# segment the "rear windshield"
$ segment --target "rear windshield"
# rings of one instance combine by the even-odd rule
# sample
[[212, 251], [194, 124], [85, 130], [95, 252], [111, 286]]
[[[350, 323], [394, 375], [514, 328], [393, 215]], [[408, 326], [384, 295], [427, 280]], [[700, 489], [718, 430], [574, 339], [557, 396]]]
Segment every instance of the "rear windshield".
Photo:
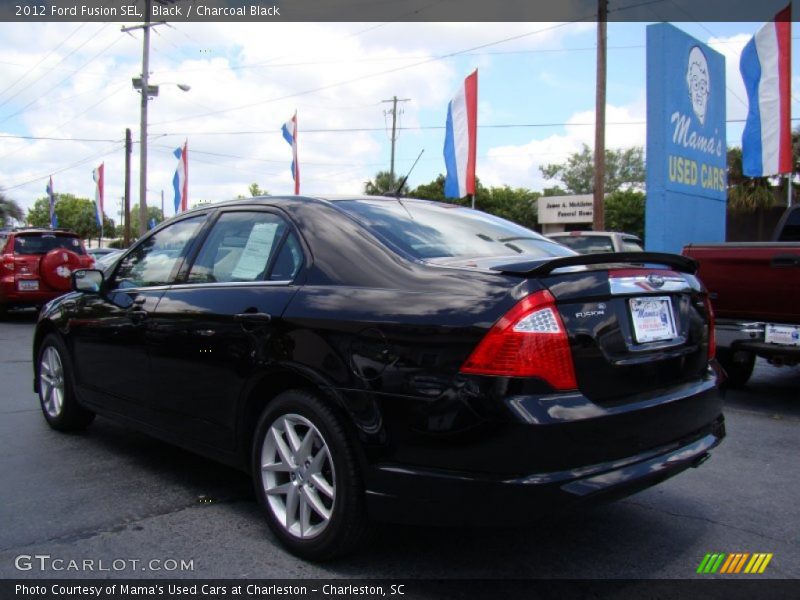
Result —
[[388, 244], [418, 260], [446, 257], [469, 258], [525, 255], [534, 258], [541, 257], [570, 256], [574, 254], [535, 232], [503, 219], [455, 205], [415, 200], [348, 200], [336, 202], [336, 206], [356, 218]]
[[613, 243], [610, 237], [592, 236], [559, 236], [554, 240], [582, 254], [603, 253], [614, 252]]
[[22, 235], [18, 234], [15, 236], [14, 251], [16, 254], [25, 255], [45, 254], [54, 249], [58, 249], [62, 248], [70, 250], [80, 255], [86, 254], [81, 244], [80, 238], [62, 235], [46, 233], [44, 234], [39, 233], [35, 234]]

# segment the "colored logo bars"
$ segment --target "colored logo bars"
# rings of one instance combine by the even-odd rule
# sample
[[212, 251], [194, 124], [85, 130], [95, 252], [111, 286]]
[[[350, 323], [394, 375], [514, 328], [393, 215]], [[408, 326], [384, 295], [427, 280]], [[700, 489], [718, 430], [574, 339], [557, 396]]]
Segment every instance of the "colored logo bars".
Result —
[[721, 553], [707, 553], [696, 571], [699, 574], [759, 574], [764, 573], [767, 566], [773, 557], [773, 553], [733, 553], [729, 554]]

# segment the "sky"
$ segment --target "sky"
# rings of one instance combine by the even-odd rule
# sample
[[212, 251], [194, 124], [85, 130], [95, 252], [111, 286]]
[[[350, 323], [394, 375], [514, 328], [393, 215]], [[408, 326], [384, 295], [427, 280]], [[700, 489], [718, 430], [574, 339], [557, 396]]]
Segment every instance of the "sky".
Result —
[[[297, 110], [302, 194], [361, 194], [365, 182], [390, 166], [390, 100], [398, 96], [399, 127], [395, 172], [405, 175], [420, 152], [425, 151], [407, 183], [412, 187], [429, 182], [445, 171], [442, 153], [447, 104], [468, 73], [479, 69], [477, 175], [485, 185], [542, 189], [559, 183], [543, 179], [538, 166], [561, 162], [594, 140], [596, 23], [405, 23], [177, 23], [153, 27], [150, 62], [151, 83], [160, 84], [160, 95], [149, 103], [148, 204], [160, 206], [163, 189], [167, 217], [173, 214], [172, 178], [177, 163], [172, 151], [189, 140], [189, 203], [226, 200], [245, 194], [252, 182], [274, 195], [292, 193], [291, 151], [279, 128]], [[141, 74], [142, 30], [121, 33], [122, 23], [4, 23], [0, 24], [0, 189], [26, 209], [44, 195], [48, 177], [53, 176], [55, 191], [94, 198], [93, 168], [106, 163], [106, 214], [118, 222], [124, 188], [124, 133], [127, 126], [133, 133], [131, 204], [138, 202], [140, 98], [130, 81]], [[607, 148], [645, 146], [646, 81], [645, 40], [647, 23], [608, 23]], [[738, 69], [740, 50], [762, 23], [674, 23], [678, 27], [722, 53], [726, 59], [727, 145], [739, 145], [748, 102]], [[800, 84], [800, 60], [793, 49], [793, 90]], [[791, 114], [799, 114], [794, 94]], [[174, 84], [191, 85], [185, 93]]]

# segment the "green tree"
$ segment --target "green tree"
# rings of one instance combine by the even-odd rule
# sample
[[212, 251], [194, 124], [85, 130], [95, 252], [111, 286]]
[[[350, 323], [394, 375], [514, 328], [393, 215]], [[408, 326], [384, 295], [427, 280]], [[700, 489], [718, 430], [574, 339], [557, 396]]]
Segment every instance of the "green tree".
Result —
[[[642, 146], [619, 150], [605, 149], [605, 189], [608, 194], [624, 188], [643, 189], [645, 180], [644, 152]], [[592, 192], [594, 187], [594, 160], [593, 151], [584, 143], [582, 150], [569, 156], [565, 163], [550, 164], [539, 167], [542, 174], [546, 179], [555, 180], [560, 180], [567, 192], [571, 194], [587, 194]]]
[[7, 227], [11, 225], [11, 221], [21, 221], [24, 216], [23, 212], [17, 202], [9, 198], [0, 190], [0, 227]]
[[[522, 188], [512, 188], [508, 186], [493, 187], [487, 188], [476, 178], [476, 208], [490, 214], [510, 220], [532, 229], [537, 226], [537, 218], [536, 201], [541, 194]], [[412, 197], [437, 201], [443, 201], [468, 206], [472, 203], [469, 197], [459, 199], [445, 199], [444, 194], [445, 176], [440, 174], [434, 181], [419, 186], [410, 193]]]
[[644, 239], [645, 214], [645, 194], [635, 190], [620, 190], [607, 195], [604, 202], [604, 210], [606, 229], [616, 231], [634, 234]]
[[774, 205], [776, 200], [768, 177], [758, 177], [754, 178], [743, 176], [742, 151], [740, 147], [732, 147], [727, 150], [728, 209], [734, 212], [753, 212], [759, 209], [768, 208]]
[[[395, 193], [400, 185], [402, 178], [392, 174], [388, 171], [379, 171], [373, 179], [364, 183], [364, 193], [371, 195], [382, 195], [390, 193]], [[409, 191], [408, 185], [404, 183], [399, 195], [407, 195]]]
[[[151, 221], [155, 220], [156, 225], [164, 220], [164, 217], [160, 207], [152, 206], [147, 205], [148, 225], [148, 229]], [[131, 228], [132, 236], [135, 236], [139, 231], [139, 205], [138, 203], [131, 208]]]
[[[68, 193], [59, 193], [55, 205], [55, 211], [58, 221], [58, 227], [73, 231], [85, 239], [100, 237], [100, 231], [96, 218], [95, 202], [86, 198], [80, 198]], [[38, 227], [50, 227], [49, 200], [46, 196], [36, 200], [35, 205], [28, 211], [27, 221], [30, 225]], [[114, 221], [104, 215], [104, 231], [112, 236], [115, 231]]]
[[258, 183], [254, 182], [249, 185], [248, 190], [250, 197], [265, 196], [269, 195], [268, 191], [259, 187]]

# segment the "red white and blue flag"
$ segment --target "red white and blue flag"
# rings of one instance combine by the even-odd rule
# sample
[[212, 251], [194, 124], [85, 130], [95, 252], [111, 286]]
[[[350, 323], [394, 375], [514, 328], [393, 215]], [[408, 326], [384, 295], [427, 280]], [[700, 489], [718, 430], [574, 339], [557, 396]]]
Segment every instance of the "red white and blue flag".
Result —
[[444, 156], [447, 172], [444, 191], [447, 198], [461, 198], [475, 193], [476, 146], [477, 138], [477, 89], [478, 75], [477, 69], [469, 75], [448, 106], [444, 152]]
[[791, 128], [791, 4], [776, 15], [775, 20], [764, 25], [744, 47], [740, 60], [740, 68], [749, 100], [749, 109], [742, 140], [743, 175], [750, 177], [760, 177], [792, 173]]
[[295, 112], [291, 119], [282, 125], [282, 132], [284, 139], [292, 146], [292, 158], [291, 169], [294, 182], [294, 194], [299, 196], [300, 184], [300, 172], [299, 168], [297, 146], [298, 138], [297, 113]]
[[104, 211], [104, 162], [99, 167], [93, 170], [93, 179], [95, 183], [95, 193], [96, 217], [98, 226], [102, 229], [104, 221], [103, 219]]
[[58, 228], [58, 219], [55, 210], [56, 195], [54, 190], [53, 179], [52, 174], [49, 179], [49, 183], [46, 187], [46, 192], [49, 200], [49, 204], [50, 224], [52, 229]]
[[175, 149], [173, 153], [178, 160], [173, 180], [175, 215], [188, 209], [188, 140], [186, 140], [183, 147]]

